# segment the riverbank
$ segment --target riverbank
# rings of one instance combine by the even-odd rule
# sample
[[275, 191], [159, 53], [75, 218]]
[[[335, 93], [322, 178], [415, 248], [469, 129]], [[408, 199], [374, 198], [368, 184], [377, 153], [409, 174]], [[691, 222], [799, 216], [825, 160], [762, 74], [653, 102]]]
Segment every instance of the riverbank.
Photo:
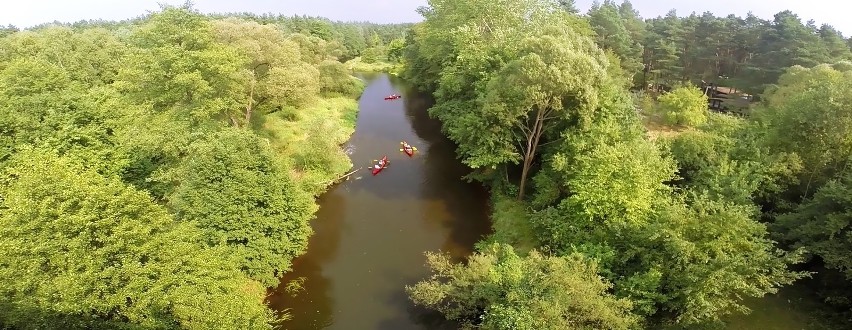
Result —
[[255, 124], [257, 133], [266, 140], [281, 159], [289, 163], [293, 175], [303, 190], [316, 197], [326, 190], [332, 181], [352, 168], [353, 164], [342, 147], [354, 132], [358, 111], [358, 101], [351, 98], [339, 97], [332, 98], [319, 98], [308, 106], [297, 109], [289, 108], [261, 116]]
[[[355, 133], [345, 142], [355, 168], [369, 165], [371, 161], [386, 154], [392, 165], [374, 177], [363, 169], [348, 180], [332, 186], [318, 197], [319, 210], [311, 224], [314, 234], [310, 237], [307, 252], [293, 261], [293, 271], [282, 277], [279, 287], [269, 292], [267, 303], [275, 311], [289, 313], [293, 318], [279, 325], [289, 329], [436, 329], [436, 323], [442, 322], [440, 316], [412, 307], [403, 288], [429, 276], [424, 253], [428, 251], [443, 251], [461, 259], [473, 250], [473, 244], [489, 231], [487, 195], [480, 185], [461, 180], [468, 169], [456, 159], [454, 145], [441, 134], [439, 124], [428, 116], [426, 110], [431, 104], [428, 97], [412, 92], [405, 82], [386, 74], [359, 74], [368, 85], [360, 99]], [[417, 147], [418, 151], [411, 157], [399, 151], [399, 143], [404, 140]], [[383, 100], [384, 96], [394, 93], [404, 95], [400, 100]]]
[[403, 67], [401, 63], [378, 62], [368, 63], [362, 61], [360, 56], [343, 63], [350, 72], [359, 72], [382, 73], [387, 73], [398, 77], [402, 71]]

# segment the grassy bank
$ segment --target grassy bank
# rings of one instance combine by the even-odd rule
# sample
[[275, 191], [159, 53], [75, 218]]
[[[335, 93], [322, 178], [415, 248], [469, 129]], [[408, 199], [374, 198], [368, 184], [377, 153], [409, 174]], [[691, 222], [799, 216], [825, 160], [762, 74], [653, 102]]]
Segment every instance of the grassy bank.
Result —
[[538, 244], [533, 231], [531, 220], [524, 204], [509, 196], [492, 189], [491, 192], [492, 226], [493, 232], [484, 242], [488, 244], [495, 242], [509, 244], [513, 246], [517, 252], [524, 254], [535, 248]]
[[402, 65], [398, 63], [380, 62], [376, 62], [368, 63], [362, 61], [361, 57], [357, 57], [353, 59], [348, 61], [344, 64], [350, 71], [361, 72], [380, 72], [392, 74], [397, 76], [402, 70]]
[[358, 108], [357, 100], [343, 97], [317, 99], [309, 106], [298, 109], [288, 108], [263, 116], [258, 121], [258, 134], [265, 138], [282, 159], [286, 160], [303, 189], [315, 195], [323, 193], [333, 180], [351, 168], [352, 164], [342, 147], [354, 131]]

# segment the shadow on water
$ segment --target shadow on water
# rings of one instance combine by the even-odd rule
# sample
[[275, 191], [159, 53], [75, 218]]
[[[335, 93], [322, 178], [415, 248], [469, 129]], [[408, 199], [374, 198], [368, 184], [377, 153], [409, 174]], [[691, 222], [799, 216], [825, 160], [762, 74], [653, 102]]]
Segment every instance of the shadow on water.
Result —
[[[320, 197], [318, 201], [320, 205], [334, 205], [338, 207], [321, 207], [318, 211], [316, 216], [324, 221], [315, 221], [312, 225], [314, 232], [309, 241], [310, 254], [295, 259], [293, 263], [293, 271], [282, 277], [279, 285], [267, 299], [267, 303], [273, 310], [281, 312], [288, 312], [292, 318], [298, 318], [304, 322], [313, 326], [318, 329], [331, 324], [331, 313], [333, 300], [329, 299], [331, 283], [329, 279], [322, 274], [322, 264], [330, 260], [337, 252], [341, 235], [345, 199], [341, 194], [329, 193]], [[304, 279], [303, 286], [292, 293], [287, 290], [287, 286], [291, 281]]]
[[[382, 320], [374, 329], [385, 330], [407, 329], [411, 324], [415, 324], [425, 329], [436, 330], [453, 330], [459, 328], [459, 323], [448, 321], [439, 312], [414, 305], [409, 299], [408, 294], [404, 291], [398, 291], [388, 297], [387, 303], [392, 305], [405, 306], [405, 313], [396, 314], [393, 318]], [[420, 278], [409, 277], [405, 282], [413, 284], [420, 280]], [[395, 279], [395, 276], [388, 276], [387, 279]]]
[[[456, 158], [454, 144], [441, 135], [439, 123], [429, 117], [426, 111], [431, 104], [430, 98], [412, 92], [402, 81], [383, 74], [360, 75], [368, 85], [360, 99], [357, 127], [348, 145], [352, 150], [350, 157], [357, 168], [363, 166], [384, 155], [388, 156], [390, 166], [374, 177], [365, 169], [348, 181], [333, 187], [319, 199], [320, 210], [312, 224], [315, 232], [310, 241], [307, 253], [294, 261], [294, 271], [282, 278], [282, 285], [272, 291], [268, 300], [271, 307], [279, 311], [289, 310], [293, 319], [282, 324], [286, 329], [452, 329], [457, 327], [436, 313], [413, 306], [403, 288], [429, 276], [424, 251], [446, 251], [456, 260], [461, 260], [471, 252], [475, 242], [490, 230], [486, 191], [479, 185], [460, 180], [468, 171]], [[286, 290], [286, 282], [305, 277], [304, 290], [293, 298]], [[399, 143], [404, 139], [419, 149], [411, 158], [399, 151]], [[393, 93], [402, 94], [403, 100], [384, 101], [383, 97]]]
[[[440, 122], [430, 117], [427, 110], [433, 103], [431, 99], [425, 96], [407, 98], [405, 104], [405, 111], [412, 125], [413, 131], [422, 139], [429, 142], [428, 150], [424, 162], [425, 173], [424, 180], [421, 185], [421, 194], [425, 197], [441, 196], [450, 214], [469, 214], [471, 209], [482, 210], [481, 214], [476, 214], [472, 221], [446, 221], [441, 224], [450, 228], [451, 235], [441, 250], [448, 252], [458, 261], [472, 252], [472, 246], [481, 238], [484, 233], [489, 233], [491, 229], [489, 221], [478, 221], [488, 217], [488, 195], [486, 189], [480, 184], [467, 182], [462, 178], [470, 172], [468, 168], [456, 160], [456, 146], [449, 139], [442, 135]], [[417, 95], [415, 91], [410, 89], [407, 95]]]

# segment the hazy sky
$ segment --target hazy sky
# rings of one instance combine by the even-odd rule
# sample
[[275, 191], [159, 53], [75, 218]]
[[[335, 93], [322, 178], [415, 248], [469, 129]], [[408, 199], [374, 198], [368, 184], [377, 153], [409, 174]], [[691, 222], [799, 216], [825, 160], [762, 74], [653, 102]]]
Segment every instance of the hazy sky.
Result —
[[[361, 20], [381, 23], [414, 22], [421, 20], [415, 9], [425, 4], [425, 0], [194, 0], [195, 7], [203, 12], [241, 12], [299, 14], [327, 17], [336, 20]], [[749, 10], [759, 17], [770, 19], [777, 12], [788, 9], [799, 15], [803, 20], [814, 19], [818, 25], [825, 23], [832, 25], [847, 36], [852, 35], [852, 20], [849, 16], [852, 11], [852, 1], [843, 0], [671, 0], [633, 0], [634, 7], [646, 18], [662, 15], [674, 7], [681, 17], [693, 11], [700, 13], [710, 11], [721, 17], [732, 13], [743, 17]], [[99, 19], [118, 20], [138, 16], [159, 8], [158, 3], [181, 4], [182, 0], [0, 0], [0, 25], [12, 24], [22, 28], [53, 21], [70, 22], [87, 19]], [[584, 13], [591, 5], [593, 0], [575, 0], [578, 6]]]

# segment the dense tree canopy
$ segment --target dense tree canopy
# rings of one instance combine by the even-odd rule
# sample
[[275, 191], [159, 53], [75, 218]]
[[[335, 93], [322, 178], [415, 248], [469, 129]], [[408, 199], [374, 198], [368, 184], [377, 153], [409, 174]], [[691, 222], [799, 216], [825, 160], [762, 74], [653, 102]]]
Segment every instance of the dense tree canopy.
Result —
[[[713, 16], [679, 18], [672, 12], [664, 18], [643, 22], [629, 3], [617, 5], [609, 1], [593, 6], [585, 22], [569, 10], [553, 10], [565, 3], [545, 0], [508, 1], [480, 6], [469, 0], [431, 1], [421, 12], [426, 20], [413, 28], [406, 49], [407, 74], [422, 90], [435, 92], [436, 104], [428, 111], [442, 122], [445, 133], [458, 144], [458, 156], [475, 170], [473, 177], [490, 185], [497, 201], [510, 195], [517, 197], [516, 212], [498, 212], [499, 216], [522, 217], [516, 220], [495, 219], [501, 230], [528, 234], [494, 233], [491, 242], [508, 237], [523, 250], [542, 249], [565, 261], [580, 256], [597, 261], [599, 274], [613, 284], [611, 292], [632, 302], [631, 313], [651, 328], [663, 325], [698, 326], [720, 321], [727, 314], [746, 311], [744, 297], [761, 297], [806, 275], [788, 270], [788, 265], [801, 261], [799, 252], [785, 252], [772, 239], [755, 202], [777, 201], [802, 165], [794, 155], [764, 152], [765, 131], [750, 132], [762, 124], [740, 124], [741, 119], [707, 115], [708, 100], [701, 90], [690, 86], [676, 89], [659, 98], [661, 113], [675, 125], [696, 127], [696, 131], [654, 142], [648, 139], [622, 82], [641, 68], [636, 63], [645, 62], [645, 77], [667, 85], [704, 78], [690, 56], [703, 56], [701, 66], [713, 59], [704, 47], [713, 43], [693, 42], [697, 36], [712, 41]], [[478, 286], [457, 287], [468, 282], [474, 266], [449, 266], [432, 258], [430, 262], [441, 278], [419, 283], [410, 292], [414, 301], [439, 310], [451, 319], [482, 320], [484, 328], [500, 328], [502, 324], [528, 326], [518, 318], [505, 319], [499, 324], [486, 323], [492, 315], [490, 299], [478, 297]], [[529, 307], [525, 311], [545, 321], [549, 312]], [[536, 298], [556, 302], [559, 298], [537, 291]], [[572, 323], [566, 319], [554, 321], [563, 328]]]
[[261, 303], [263, 288], [240, 274], [224, 250], [203, 248], [198, 244], [199, 231], [190, 223], [175, 221], [169, 213], [146, 194], [127, 186], [118, 179], [101, 176], [70, 159], [57, 157], [50, 152], [30, 150], [17, 153], [0, 178], [0, 244], [0, 296], [0, 323], [22, 329], [55, 328], [169, 328], [208, 329], [212, 327], [267, 328], [272, 315]]
[[[495, 244], [470, 257], [466, 265], [452, 265], [445, 256], [438, 254], [428, 254], [429, 263], [435, 273], [430, 280], [408, 288], [415, 303], [441, 310], [449, 319], [458, 320], [468, 326], [476, 324], [483, 329], [574, 329], [631, 329], [637, 325], [637, 319], [630, 314], [630, 304], [629, 300], [616, 298], [606, 292], [610, 285], [597, 275], [595, 265], [577, 254], [562, 258], [543, 255], [533, 250], [526, 256], [516, 255], [511, 246]], [[475, 311], [482, 311], [481, 316]]]
[[852, 155], [852, 113], [848, 110], [852, 103], [852, 70], [839, 71], [826, 64], [807, 69], [798, 66], [793, 67], [779, 79], [777, 87], [767, 91], [766, 95], [767, 107], [757, 112], [760, 118], [768, 127], [767, 145], [780, 152], [792, 153], [800, 157], [809, 176], [809, 183], [816, 184], [832, 177], [842, 169], [847, 167]]
[[289, 270], [290, 260], [304, 252], [311, 231], [306, 222], [316, 208], [308, 195], [297, 187], [291, 178], [286, 175], [281, 164], [274, 157], [266, 143], [247, 131], [231, 129], [215, 133], [192, 143], [187, 150], [188, 156], [176, 167], [159, 179], [177, 183], [172, 191], [166, 195], [167, 205], [180, 220], [195, 223], [204, 233], [203, 241], [212, 246], [227, 246], [231, 256], [238, 256], [242, 261], [240, 267], [250, 276], [261, 281], [267, 286], [274, 286], [281, 275]]
[[[277, 26], [235, 18], [212, 19], [186, 7], [167, 7], [140, 19], [117, 23], [93, 22], [68, 26], [45, 26], [0, 37], [0, 172], [0, 247], [0, 328], [269, 328], [275, 317], [264, 305], [265, 288], [275, 286], [283, 273], [289, 271], [291, 260], [305, 251], [310, 230], [308, 223], [317, 207], [312, 197], [352, 165], [339, 146], [352, 131], [356, 96], [363, 86], [342, 67], [334, 43]], [[304, 165], [305, 154], [321, 153], [320, 169]], [[318, 126], [326, 143], [316, 142]]]

